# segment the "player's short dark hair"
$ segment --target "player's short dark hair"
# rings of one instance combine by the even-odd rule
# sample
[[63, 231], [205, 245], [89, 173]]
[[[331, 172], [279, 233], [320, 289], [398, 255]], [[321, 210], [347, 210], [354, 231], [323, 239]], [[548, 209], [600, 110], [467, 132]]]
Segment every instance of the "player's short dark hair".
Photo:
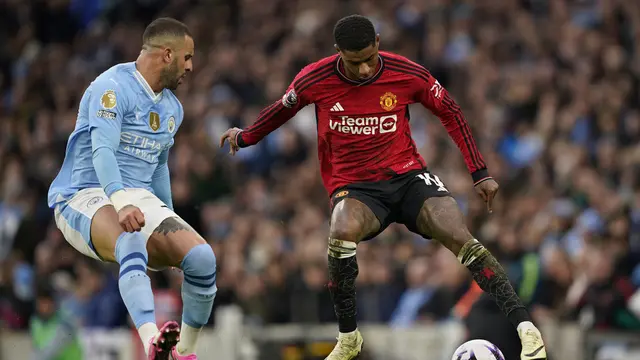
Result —
[[159, 18], [150, 23], [146, 28], [143, 35], [143, 44], [147, 45], [155, 38], [164, 36], [181, 37], [187, 36], [192, 37], [187, 25], [173, 18], [163, 17], [164, 18]]
[[376, 34], [373, 23], [366, 17], [356, 14], [344, 17], [337, 22], [334, 28], [334, 37], [337, 47], [342, 50], [353, 51], [359, 51], [363, 49], [375, 44]]

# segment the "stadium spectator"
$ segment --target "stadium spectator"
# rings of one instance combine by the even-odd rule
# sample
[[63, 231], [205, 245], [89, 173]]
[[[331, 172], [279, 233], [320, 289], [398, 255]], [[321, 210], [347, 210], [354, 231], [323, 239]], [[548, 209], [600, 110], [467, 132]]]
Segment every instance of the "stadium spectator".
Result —
[[55, 296], [55, 292], [46, 281], [38, 283], [36, 294], [36, 312], [30, 321], [30, 330], [34, 349], [33, 360], [49, 359], [64, 360], [79, 360], [83, 359], [83, 354], [81, 345], [78, 335], [78, 327], [71, 312], [72, 310], [60, 305]]

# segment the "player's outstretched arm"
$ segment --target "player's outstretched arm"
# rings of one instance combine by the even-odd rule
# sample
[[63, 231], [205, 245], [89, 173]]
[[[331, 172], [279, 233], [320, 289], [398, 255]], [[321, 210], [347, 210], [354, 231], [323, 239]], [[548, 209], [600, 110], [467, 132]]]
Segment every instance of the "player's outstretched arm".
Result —
[[457, 103], [452, 98], [448, 92], [426, 69], [421, 68], [419, 72], [418, 97], [421, 103], [435, 115], [439, 118], [441, 122], [446, 128], [449, 135], [455, 143], [463, 155], [467, 167], [472, 176], [475, 190], [483, 199], [486, 203], [490, 213], [492, 210], [492, 202], [498, 189], [498, 185], [489, 174], [487, 168], [486, 164], [480, 152], [477, 147], [469, 125]]
[[154, 191], [154, 193], [169, 209], [173, 210], [170, 176], [168, 164], [169, 148], [164, 149], [159, 156], [158, 164], [152, 178], [151, 186]]
[[92, 155], [94, 168], [99, 181], [105, 192], [118, 211], [121, 224], [128, 232], [139, 231], [144, 224], [144, 216], [137, 207], [132, 206], [125, 191], [115, 154], [119, 146], [122, 120], [128, 105], [123, 92], [114, 81], [97, 81], [93, 83], [89, 100], [89, 122], [92, 146]]
[[257, 143], [269, 134], [281, 126], [294, 116], [301, 109], [312, 102], [309, 97], [307, 90], [313, 83], [305, 80], [314, 72], [309, 65], [299, 73], [289, 87], [283, 97], [261, 111], [256, 121], [250, 126], [245, 129], [233, 128], [229, 129], [221, 136], [220, 143], [220, 148], [228, 141], [230, 145], [230, 152], [233, 156], [240, 148], [248, 147]]

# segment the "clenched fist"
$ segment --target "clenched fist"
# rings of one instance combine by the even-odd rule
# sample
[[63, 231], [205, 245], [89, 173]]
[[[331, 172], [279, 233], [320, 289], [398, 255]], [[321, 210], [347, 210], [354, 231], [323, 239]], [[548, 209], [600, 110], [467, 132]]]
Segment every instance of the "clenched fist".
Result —
[[145, 220], [144, 215], [139, 208], [133, 205], [127, 205], [118, 212], [119, 222], [123, 229], [128, 232], [131, 233], [139, 231], [145, 226]]

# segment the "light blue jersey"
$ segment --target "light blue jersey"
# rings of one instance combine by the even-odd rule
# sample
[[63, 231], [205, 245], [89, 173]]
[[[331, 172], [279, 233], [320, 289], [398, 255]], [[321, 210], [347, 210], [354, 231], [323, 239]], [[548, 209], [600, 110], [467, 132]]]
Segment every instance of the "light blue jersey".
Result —
[[75, 128], [68, 141], [65, 157], [61, 170], [51, 185], [48, 195], [48, 203], [51, 208], [70, 199], [77, 192], [82, 189], [102, 187], [108, 196], [119, 190], [127, 188], [137, 188], [149, 190], [172, 209], [169, 172], [167, 162], [169, 148], [174, 144], [174, 136], [182, 122], [184, 113], [181, 103], [170, 90], [166, 89], [156, 95], [143, 77], [137, 70], [134, 62], [117, 65], [109, 69], [96, 78], [86, 90], [81, 100]]

